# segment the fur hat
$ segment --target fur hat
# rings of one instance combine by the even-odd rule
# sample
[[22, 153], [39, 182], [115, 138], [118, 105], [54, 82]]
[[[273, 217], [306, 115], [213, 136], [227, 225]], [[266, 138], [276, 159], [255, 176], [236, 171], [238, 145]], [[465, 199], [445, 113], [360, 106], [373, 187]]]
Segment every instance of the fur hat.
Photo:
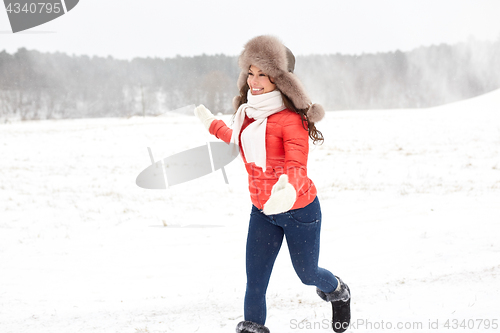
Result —
[[[251, 65], [258, 67], [265, 73], [270, 76], [280, 91], [290, 99], [297, 108], [302, 109], [307, 109], [307, 116], [310, 122], [319, 122], [324, 116], [325, 112], [322, 106], [318, 104], [313, 104], [306, 93], [302, 84], [294, 73], [295, 59], [293, 54], [278, 38], [267, 35], [264, 35], [255, 37], [246, 43], [238, 61], [239, 66], [242, 70], [239, 76], [237, 84], [239, 90], [246, 84], [248, 75], [248, 70]], [[236, 110], [241, 98], [237, 95], [233, 101]]]

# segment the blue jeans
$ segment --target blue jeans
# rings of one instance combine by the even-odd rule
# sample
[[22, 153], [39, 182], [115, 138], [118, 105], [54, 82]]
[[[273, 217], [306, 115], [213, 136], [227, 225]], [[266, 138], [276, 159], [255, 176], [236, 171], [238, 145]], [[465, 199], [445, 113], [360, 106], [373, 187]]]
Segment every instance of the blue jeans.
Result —
[[274, 215], [266, 215], [254, 206], [252, 207], [246, 249], [246, 262], [247, 282], [244, 306], [245, 320], [264, 325], [266, 318], [266, 303], [265, 296], [274, 263], [282, 244], [283, 238], [285, 235], [293, 266], [297, 274], [303, 283], [307, 285], [313, 285], [325, 292], [331, 292], [336, 289], [338, 282], [332, 273], [325, 269], [318, 267], [321, 221], [321, 210], [318, 197], [306, 207]]

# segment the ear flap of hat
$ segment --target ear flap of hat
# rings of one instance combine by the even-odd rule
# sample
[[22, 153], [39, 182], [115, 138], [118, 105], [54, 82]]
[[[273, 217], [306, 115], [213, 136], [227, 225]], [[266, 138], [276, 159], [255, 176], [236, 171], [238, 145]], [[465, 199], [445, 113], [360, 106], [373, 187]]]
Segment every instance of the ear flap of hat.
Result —
[[248, 71], [249, 70], [245, 71], [242, 70], [239, 75], [237, 83], [238, 90], [242, 90], [240, 89], [246, 84], [248, 75]]
[[302, 109], [308, 109], [310, 104], [310, 100], [302, 84], [295, 74], [289, 72], [283, 74], [278, 77], [274, 78], [276, 84], [279, 90], [289, 98], [297, 108]]

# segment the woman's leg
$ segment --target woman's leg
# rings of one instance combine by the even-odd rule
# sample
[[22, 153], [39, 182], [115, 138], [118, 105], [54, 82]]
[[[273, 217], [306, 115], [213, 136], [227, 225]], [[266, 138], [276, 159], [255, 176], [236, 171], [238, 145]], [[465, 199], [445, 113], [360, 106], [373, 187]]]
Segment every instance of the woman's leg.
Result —
[[303, 283], [309, 285], [313, 285], [325, 292], [331, 292], [336, 289], [338, 282], [334, 275], [329, 271], [318, 266], [320, 243], [321, 217], [321, 210], [318, 198], [315, 198], [314, 202], [303, 208], [290, 211], [282, 216], [279, 221], [279, 225], [283, 225], [293, 266], [297, 274]]
[[274, 263], [282, 243], [284, 233], [282, 228], [273, 223], [273, 216], [266, 216], [255, 207], [253, 207], [250, 219], [246, 250], [246, 262], [247, 282], [244, 307], [245, 320], [264, 325], [266, 318], [266, 301], [265, 297], [267, 288]]

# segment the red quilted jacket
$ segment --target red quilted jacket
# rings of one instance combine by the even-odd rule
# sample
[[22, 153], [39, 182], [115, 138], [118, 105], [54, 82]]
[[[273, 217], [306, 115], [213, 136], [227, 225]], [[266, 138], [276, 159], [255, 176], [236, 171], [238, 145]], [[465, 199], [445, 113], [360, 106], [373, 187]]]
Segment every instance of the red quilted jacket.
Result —
[[[307, 162], [309, 146], [308, 130], [304, 129], [301, 118], [298, 114], [286, 109], [268, 117], [266, 131], [266, 171], [252, 163], [247, 163], [240, 141], [240, 150], [249, 178], [249, 188], [252, 202], [258, 209], [262, 209], [264, 205], [270, 197], [272, 188], [282, 174], [288, 174], [289, 183], [296, 189], [297, 197], [292, 209], [302, 208], [312, 202], [316, 196], [317, 192], [315, 185], [307, 176]], [[209, 132], [225, 142], [229, 143], [233, 132], [222, 120], [216, 120], [211, 123]], [[246, 117], [239, 135], [254, 120]]]

